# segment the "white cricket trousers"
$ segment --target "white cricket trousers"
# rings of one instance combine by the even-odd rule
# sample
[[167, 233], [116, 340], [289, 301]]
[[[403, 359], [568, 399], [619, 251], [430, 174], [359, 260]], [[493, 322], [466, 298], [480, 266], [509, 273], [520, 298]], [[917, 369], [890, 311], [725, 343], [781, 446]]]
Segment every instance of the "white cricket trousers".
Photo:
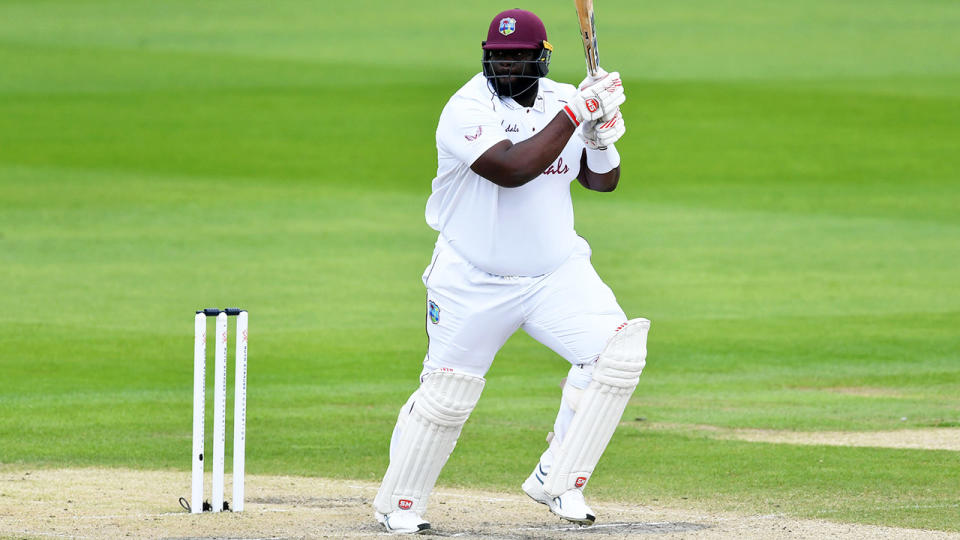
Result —
[[[496, 354], [510, 336], [520, 328], [567, 360], [572, 365], [566, 381], [576, 388], [585, 389], [590, 382], [595, 362], [617, 327], [627, 320], [612, 291], [600, 278], [590, 262], [591, 251], [587, 242], [579, 236], [573, 253], [561, 266], [551, 273], [536, 277], [498, 276], [484, 272], [466, 261], [440, 235], [430, 264], [422, 275], [427, 291], [426, 328], [429, 340], [423, 375], [438, 369], [451, 369], [480, 377], [486, 376]], [[554, 444], [560, 443], [573, 417], [573, 411], [563, 401], [554, 428]], [[552, 460], [549, 449], [543, 457], [547, 468]]]

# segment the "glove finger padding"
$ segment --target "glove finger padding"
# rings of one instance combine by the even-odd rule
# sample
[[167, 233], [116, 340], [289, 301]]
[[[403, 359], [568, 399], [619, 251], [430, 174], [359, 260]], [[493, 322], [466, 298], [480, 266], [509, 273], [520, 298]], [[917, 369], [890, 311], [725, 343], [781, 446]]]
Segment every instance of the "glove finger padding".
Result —
[[564, 109], [574, 124], [578, 125], [582, 122], [600, 119], [614, 111], [625, 101], [625, 97], [622, 82], [618, 73], [614, 72], [607, 75], [595, 83], [580, 90]]
[[605, 122], [597, 122], [598, 125], [595, 128], [595, 139], [599, 147], [606, 147], [612, 145], [624, 135], [625, 131], [625, 123], [619, 111], [617, 111], [611, 119]]
[[583, 141], [586, 147], [594, 150], [598, 149], [601, 145], [597, 137], [597, 132], [596, 130], [598, 122], [592, 121], [583, 124], [579, 133], [578, 134]]

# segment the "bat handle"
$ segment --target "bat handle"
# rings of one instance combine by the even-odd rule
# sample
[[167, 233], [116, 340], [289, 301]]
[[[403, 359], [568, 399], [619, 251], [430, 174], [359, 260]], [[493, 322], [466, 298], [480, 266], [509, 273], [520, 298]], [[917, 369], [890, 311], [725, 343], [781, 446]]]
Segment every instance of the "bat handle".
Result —
[[587, 65], [587, 74], [590, 80], [591, 84], [597, 82], [602, 78], [599, 75], [599, 66], [595, 66]]

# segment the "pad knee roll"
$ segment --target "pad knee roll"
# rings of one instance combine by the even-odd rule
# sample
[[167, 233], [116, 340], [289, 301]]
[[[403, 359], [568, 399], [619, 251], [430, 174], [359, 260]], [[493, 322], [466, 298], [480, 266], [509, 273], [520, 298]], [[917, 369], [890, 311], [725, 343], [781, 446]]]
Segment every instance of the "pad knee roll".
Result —
[[575, 416], [555, 455], [555, 460], [544, 482], [544, 492], [556, 497], [570, 489], [581, 488], [586, 484], [615, 430], [645, 366], [646, 344], [650, 323], [648, 319], [633, 319], [619, 327], [600, 355], [590, 383], [577, 404]]
[[389, 466], [374, 502], [375, 509], [383, 515], [394, 511], [412, 509], [422, 515], [426, 508], [427, 500], [444, 465], [455, 447], [463, 426], [478, 401], [485, 382], [483, 378], [455, 372], [435, 371], [425, 377], [420, 387], [407, 402], [401, 412], [391, 445], [391, 457]]

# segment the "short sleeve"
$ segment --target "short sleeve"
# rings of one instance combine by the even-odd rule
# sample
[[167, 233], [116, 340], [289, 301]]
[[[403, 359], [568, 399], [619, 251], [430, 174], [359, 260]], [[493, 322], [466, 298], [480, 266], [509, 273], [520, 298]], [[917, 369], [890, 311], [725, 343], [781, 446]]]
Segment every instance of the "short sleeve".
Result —
[[455, 96], [443, 110], [438, 126], [437, 135], [438, 147], [469, 167], [487, 150], [499, 142], [510, 139], [504, 130], [501, 119], [489, 105], [465, 97]]

